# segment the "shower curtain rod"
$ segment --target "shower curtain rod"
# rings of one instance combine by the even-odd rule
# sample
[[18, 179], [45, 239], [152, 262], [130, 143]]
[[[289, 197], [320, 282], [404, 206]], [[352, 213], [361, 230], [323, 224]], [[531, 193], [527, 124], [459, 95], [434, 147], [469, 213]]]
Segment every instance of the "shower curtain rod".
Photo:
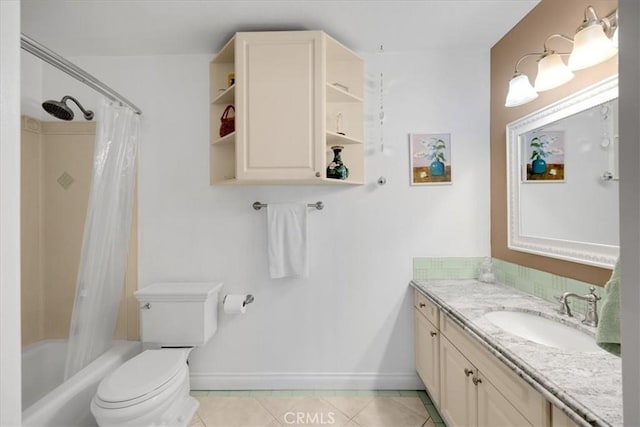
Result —
[[105, 96], [110, 100], [119, 102], [128, 106], [139, 116], [143, 112], [134, 104], [108, 86], [85, 71], [49, 49], [22, 33], [21, 34], [21, 48], [55, 67], [97, 91]]

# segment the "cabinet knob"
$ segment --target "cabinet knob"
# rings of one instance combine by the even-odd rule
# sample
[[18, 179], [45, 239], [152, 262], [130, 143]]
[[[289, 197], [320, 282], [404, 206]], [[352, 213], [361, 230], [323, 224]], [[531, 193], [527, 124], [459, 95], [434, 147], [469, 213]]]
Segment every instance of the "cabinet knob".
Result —
[[482, 380], [479, 378], [474, 376], [472, 380], [473, 384], [477, 386], [480, 383], [482, 383]]
[[422, 308], [426, 307], [426, 304], [422, 302], [420, 304], [419, 302], [419, 307]]
[[317, 177], [321, 177], [321, 173], [320, 172], [316, 172], [315, 175]]
[[467, 368], [466, 369], [465, 367], [464, 372], [467, 377], [473, 374], [473, 371]]
[[431, 331], [430, 333], [431, 337], [435, 337], [437, 334], [437, 332]]

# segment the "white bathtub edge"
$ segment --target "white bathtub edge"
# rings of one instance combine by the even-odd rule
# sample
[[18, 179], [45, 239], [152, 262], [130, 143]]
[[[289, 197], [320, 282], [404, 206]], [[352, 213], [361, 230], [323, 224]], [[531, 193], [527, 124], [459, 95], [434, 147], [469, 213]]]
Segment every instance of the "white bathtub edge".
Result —
[[101, 379], [130, 358], [141, 352], [141, 344], [137, 341], [114, 341], [114, 345], [104, 354], [99, 357], [88, 366], [84, 368], [44, 397], [22, 412], [22, 427], [51, 425], [53, 418], [64, 416], [64, 412], [61, 413], [61, 408], [72, 407], [81, 413], [89, 414], [89, 403], [94, 394]]

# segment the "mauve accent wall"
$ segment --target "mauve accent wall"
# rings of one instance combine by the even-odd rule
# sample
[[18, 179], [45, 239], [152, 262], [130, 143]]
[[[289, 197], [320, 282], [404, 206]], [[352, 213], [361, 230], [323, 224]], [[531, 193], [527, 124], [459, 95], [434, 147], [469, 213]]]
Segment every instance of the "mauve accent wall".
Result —
[[[590, 4], [594, 7], [599, 17], [606, 16], [616, 8], [617, 4], [615, 0], [595, 0], [588, 3], [582, 0], [543, 0], [491, 49], [491, 96], [490, 109], [491, 123], [490, 128], [491, 150], [491, 246], [492, 256], [503, 260], [559, 275], [603, 286], [611, 274], [611, 270], [510, 250], [507, 246], [507, 226], [506, 125], [515, 120], [593, 84], [609, 76], [618, 74], [617, 56], [601, 64], [585, 70], [577, 71], [573, 80], [561, 87], [544, 92], [534, 101], [518, 107], [506, 108], [504, 104], [508, 87], [508, 82], [512, 76], [515, 63], [525, 53], [541, 51], [546, 38], [554, 32], [572, 36], [582, 21], [585, 8]], [[534, 59], [527, 59], [521, 65], [518, 70], [528, 75], [532, 83], [536, 76], [537, 64]], [[561, 52], [570, 51], [571, 43], [558, 39], [554, 39], [549, 42], [549, 48]]]

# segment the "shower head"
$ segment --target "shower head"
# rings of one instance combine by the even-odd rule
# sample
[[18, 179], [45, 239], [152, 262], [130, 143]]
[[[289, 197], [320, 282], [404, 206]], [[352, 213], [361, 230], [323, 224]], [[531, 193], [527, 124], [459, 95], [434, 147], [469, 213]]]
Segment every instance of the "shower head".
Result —
[[89, 110], [85, 110], [79, 102], [74, 98], [70, 96], [64, 96], [61, 101], [49, 100], [42, 103], [42, 108], [50, 114], [59, 119], [69, 121], [73, 119], [74, 115], [73, 111], [71, 109], [66, 103], [67, 100], [71, 100], [79, 107], [83, 114], [86, 120], [92, 120], [94, 116], [93, 112]]

